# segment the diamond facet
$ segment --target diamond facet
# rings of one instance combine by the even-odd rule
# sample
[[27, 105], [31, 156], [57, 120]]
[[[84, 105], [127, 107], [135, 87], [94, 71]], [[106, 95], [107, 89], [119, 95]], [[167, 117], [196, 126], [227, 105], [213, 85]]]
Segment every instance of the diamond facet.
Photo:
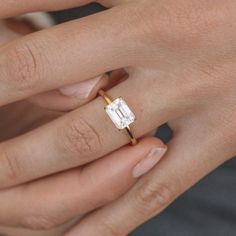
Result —
[[135, 121], [135, 116], [133, 112], [130, 109], [125, 101], [120, 97], [120, 98], [115, 99], [113, 102], [105, 107], [105, 110], [111, 119], [118, 129], [123, 129], [127, 127], [132, 123]]

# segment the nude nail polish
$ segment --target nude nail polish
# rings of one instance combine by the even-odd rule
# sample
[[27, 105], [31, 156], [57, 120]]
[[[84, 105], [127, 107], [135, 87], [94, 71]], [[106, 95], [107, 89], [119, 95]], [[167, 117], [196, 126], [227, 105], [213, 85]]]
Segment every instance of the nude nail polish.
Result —
[[88, 98], [92, 91], [97, 85], [101, 80], [103, 77], [103, 75], [100, 76], [95, 78], [80, 82], [80, 83], [75, 84], [66, 86], [59, 89], [59, 90], [61, 93], [62, 94], [69, 97], [74, 97], [82, 99], [84, 99]]
[[133, 177], [138, 178], [143, 175], [150, 171], [161, 159], [164, 155], [166, 153], [167, 149], [166, 147], [161, 147], [156, 148], [153, 148], [149, 153], [147, 157], [141, 161], [134, 167], [133, 172]]

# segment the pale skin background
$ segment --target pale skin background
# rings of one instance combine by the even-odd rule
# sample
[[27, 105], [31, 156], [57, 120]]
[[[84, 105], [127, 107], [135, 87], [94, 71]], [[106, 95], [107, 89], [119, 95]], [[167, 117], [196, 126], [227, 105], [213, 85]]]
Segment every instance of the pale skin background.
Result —
[[[54, 112], [44, 113], [43, 119], [37, 119], [43, 112], [37, 109], [16, 133], [9, 119], [6, 119], [13, 131], [2, 139], [14, 137], [22, 132], [60, 116], [62, 117], [25, 135], [1, 143], [1, 159], [0, 185], [2, 189], [10, 188], [0, 191], [1, 207], [0, 223], [4, 225], [19, 226], [36, 229], [54, 228], [99, 206], [105, 206], [87, 216], [65, 235], [109, 235], [124, 236], [142, 223], [163, 210], [181, 194], [207, 174], [236, 154], [236, 123], [234, 118], [236, 113], [235, 47], [236, 46], [235, 23], [236, 1], [201, 0], [155, 1], [101, 1], [110, 9], [102, 13], [65, 24], [15, 40], [0, 47], [0, 68], [1, 80], [0, 103], [4, 105], [27, 98], [38, 105], [56, 110], [64, 111], [76, 108], [83, 104], [88, 104], [66, 114]], [[138, 138], [167, 121], [175, 131], [174, 139], [168, 145], [168, 151], [165, 157], [147, 174], [137, 180], [132, 174], [132, 169], [153, 147], [166, 148], [159, 140], [152, 138], [145, 138], [136, 148], [126, 147], [98, 161], [95, 160], [128, 143], [127, 137], [115, 129], [102, 110], [103, 102], [100, 98], [88, 102], [95, 97], [98, 87], [107, 87], [113, 97], [124, 96], [134, 110], [138, 118], [133, 130]], [[21, 1], [26, 4], [2, 2], [0, 13], [2, 18], [37, 10], [55, 10], [78, 5], [78, 1], [57, 1], [56, 8], [53, 1]], [[92, 195], [95, 185], [83, 191], [70, 191], [77, 188], [74, 180], [81, 171], [85, 175], [80, 187], [92, 186], [90, 180], [82, 167], [23, 185], [27, 182], [92, 162], [87, 168], [89, 173], [97, 173], [103, 190], [112, 189], [104, 199], [84, 199]], [[81, 99], [81, 93], [71, 94], [72, 88], [68, 87], [41, 95], [37, 94], [90, 79], [120, 68], [125, 68], [130, 77], [124, 81], [123, 71], [117, 71], [112, 80], [106, 77], [87, 98]], [[122, 168], [110, 168], [111, 172], [103, 175], [108, 163], [113, 167], [115, 159]], [[44, 201], [37, 198], [47, 186], [49, 191]], [[3, 108], [4, 113], [17, 110], [12, 105]], [[56, 190], [62, 189], [69, 193], [62, 197]], [[32, 206], [27, 208], [22, 201], [22, 188], [24, 199]], [[124, 156], [136, 157], [137, 159], [118, 158]], [[23, 102], [21, 107], [30, 106], [28, 102]], [[96, 110], [96, 118], [90, 115]], [[113, 181], [104, 181], [113, 176]], [[46, 102], [50, 96], [52, 103]], [[125, 187], [122, 175], [126, 181]], [[115, 199], [111, 204], [105, 204]], [[88, 3], [82, 0], [81, 4]]]

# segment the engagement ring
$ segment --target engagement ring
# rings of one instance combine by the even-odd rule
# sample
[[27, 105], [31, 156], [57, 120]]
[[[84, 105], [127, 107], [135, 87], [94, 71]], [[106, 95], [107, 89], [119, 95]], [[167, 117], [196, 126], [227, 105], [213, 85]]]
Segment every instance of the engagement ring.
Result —
[[136, 138], [135, 138], [131, 129], [130, 126], [135, 120], [136, 119], [134, 114], [129, 107], [122, 97], [120, 97], [114, 100], [109, 97], [103, 90], [99, 90], [99, 95], [104, 99], [107, 104], [104, 109], [112, 121], [119, 130], [121, 130], [125, 129], [127, 132], [131, 140], [132, 145], [135, 145], [137, 142]]

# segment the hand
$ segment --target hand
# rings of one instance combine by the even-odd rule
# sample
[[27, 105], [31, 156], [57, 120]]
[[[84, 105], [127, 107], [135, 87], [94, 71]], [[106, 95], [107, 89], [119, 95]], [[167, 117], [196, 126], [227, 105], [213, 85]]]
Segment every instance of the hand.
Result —
[[[145, 138], [136, 147], [125, 147], [112, 154], [108, 155], [101, 160], [58, 174], [28, 183], [24, 183], [12, 188], [4, 189], [0, 191], [1, 212], [0, 217], [0, 232], [6, 234], [19, 235], [23, 232], [16, 230], [7, 228], [4, 226], [24, 227], [35, 229], [46, 229], [55, 227], [65, 222], [80, 218], [84, 214], [117, 198], [136, 182], [137, 176], [132, 175], [133, 169], [138, 170], [134, 167], [138, 164], [139, 175], [143, 174], [155, 165], [161, 158], [167, 148], [160, 141], [154, 138]], [[2, 183], [7, 186], [9, 180], [17, 179], [17, 175], [25, 175], [24, 170], [25, 166], [20, 169], [19, 162], [4, 152], [4, 146], [8, 140], [51, 121], [62, 115], [62, 114], [39, 108], [25, 101], [9, 104], [0, 108], [0, 115], [1, 119], [0, 126], [1, 129], [0, 140], [3, 141], [0, 148], [1, 164], [1, 171], [6, 171], [5, 181], [1, 178]], [[1, 28], [0, 41], [3, 45], [22, 36], [22, 30], [26, 33], [31, 33], [29, 28], [21, 22], [12, 19], [1, 23]], [[110, 80], [105, 83], [110, 87], [122, 74], [119, 70], [111, 75]], [[5, 148], [13, 154], [15, 145], [13, 140], [10, 145]], [[38, 95], [38, 99], [45, 103], [44, 98], [50, 94]], [[34, 156], [34, 152], [29, 152], [30, 155], [28, 161], [33, 160]], [[26, 153], [26, 147], [22, 152], [19, 149], [16, 154], [21, 153]], [[13, 30], [16, 25], [20, 33]], [[144, 164], [144, 169], [140, 167], [140, 162]], [[83, 86], [86, 81], [76, 86]], [[77, 106], [82, 105], [78, 99]], [[100, 87], [97, 85], [93, 92]], [[62, 89], [68, 91], [68, 87]], [[43, 103], [46, 107], [49, 104]], [[93, 99], [90, 95], [89, 99]]]
[[[170, 151], [160, 165], [138, 183], [129, 193], [110, 205], [90, 215], [75, 229], [76, 235], [115, 235], [125, 235], [138, 225], [162, 210], [183, 192], [208, 173], [227, 160], [236, 153], [234, 141], [236, 125], [232, 118], [235, 112], [234, 47], [235, 35], [233, 30], [235, 1], [231, 0], [225, 2], [217, 1], [212, 9], [212, 1], [183, 0], [169, 1], [105, 1], [107, 6], [117, 5], [109, 10], [86, 18], [61, 25], [26, 37], [2, 48], [0, 54], [2, 81], [10, 81], [10, 86], [4, 86], [14, 92], [10, 98], [1, 95], [1, 101], [8, 102], [60, 87], [69, 83], [73, 83], [95, 77], [105, 72], [121, 68], [127, 68], [130, 75], [129, 79], [111, 89], [108, 93], [113, 97], [122, 96], [127, 100], [137, 116], [134, 132], [138, 137], [167, 121], [176, 131], [175, 136], [170, 145]], [[100, 98], [85, 106], [47, 125], [24, 136], [8, 142], [1, 146], [11, 159], [20, 163], [21, 171], [14, 171], [16, 177], [9, 180], [8, 175], [10, 168], [0, 172], [1, 186], [9, 186], [62, 170], [87, 163], [96, 159], [128, 142], [127, 137], [116, 130], [102, 110], [103, 102]], [[22, 148], [26, 142], [34, 151], [34, 163], [29, 164], [30, 152]], [[44, 2], [36, 2], [32, 8], [43, 9], [53, 9]], [[21, 54], [17, 64], [11, 64], [11, 58]], [[42, 150], [41, 146], [50, 147], [50, 154], [48, 151]], [[9, 149], [9, 145], [14, 143], [15, 152]], [[62, 3], [57, 1], [57, 7], [65, 7]], [[124, 214], [119, 214], [118, 209], [123, 209]], [[79, 70], [81, 77], [76, 76]], [[130, 220], [135, 213], [135, 218]], [[124, 221], [128, 224], [120, 224]], [[23, 11], [27, 9], [16, 9]]]
[[[210, 172], [236, 154], [236, 123], [234, 118], [236, 114], [235, 45], [236, 40], [235, 27], [235, 14], [236, 4], [234, 0], [224, 1], [207, 1], [183, 0], [169, 1], [113, 1], [116, 6], [100, 15], [93, 16], [94, 22], [100, 22], [99, 29], [107, 29], [111, 24], [114, 30], [107, 30], [102, 45], [106, 42], [115, 52], [111, 61], [112, 56], [106, 54], [107, 63], [112, 62], [118, 66], [129, 67], [130, 77], [127, 82], [110, 91], [111, 94], [126, 96], [134, 105], [138, 115], [137, 126], [149, 126], [145, 123], [153, 123], [157, 125], [168, 121], [175, 131], [175, 135], [169, 146], [169, 152], [159, 165], [150, 173], [140, 179], [138, 183], [126, 194], [116, 201], [90, 214], [72, 230], [66, 234], [67, 236], [80, 235], [122, 236], [126, 235], [139, 225], [163, 210], [185, 191]], [[109, 51], [106, 46], [104, 53]]]

